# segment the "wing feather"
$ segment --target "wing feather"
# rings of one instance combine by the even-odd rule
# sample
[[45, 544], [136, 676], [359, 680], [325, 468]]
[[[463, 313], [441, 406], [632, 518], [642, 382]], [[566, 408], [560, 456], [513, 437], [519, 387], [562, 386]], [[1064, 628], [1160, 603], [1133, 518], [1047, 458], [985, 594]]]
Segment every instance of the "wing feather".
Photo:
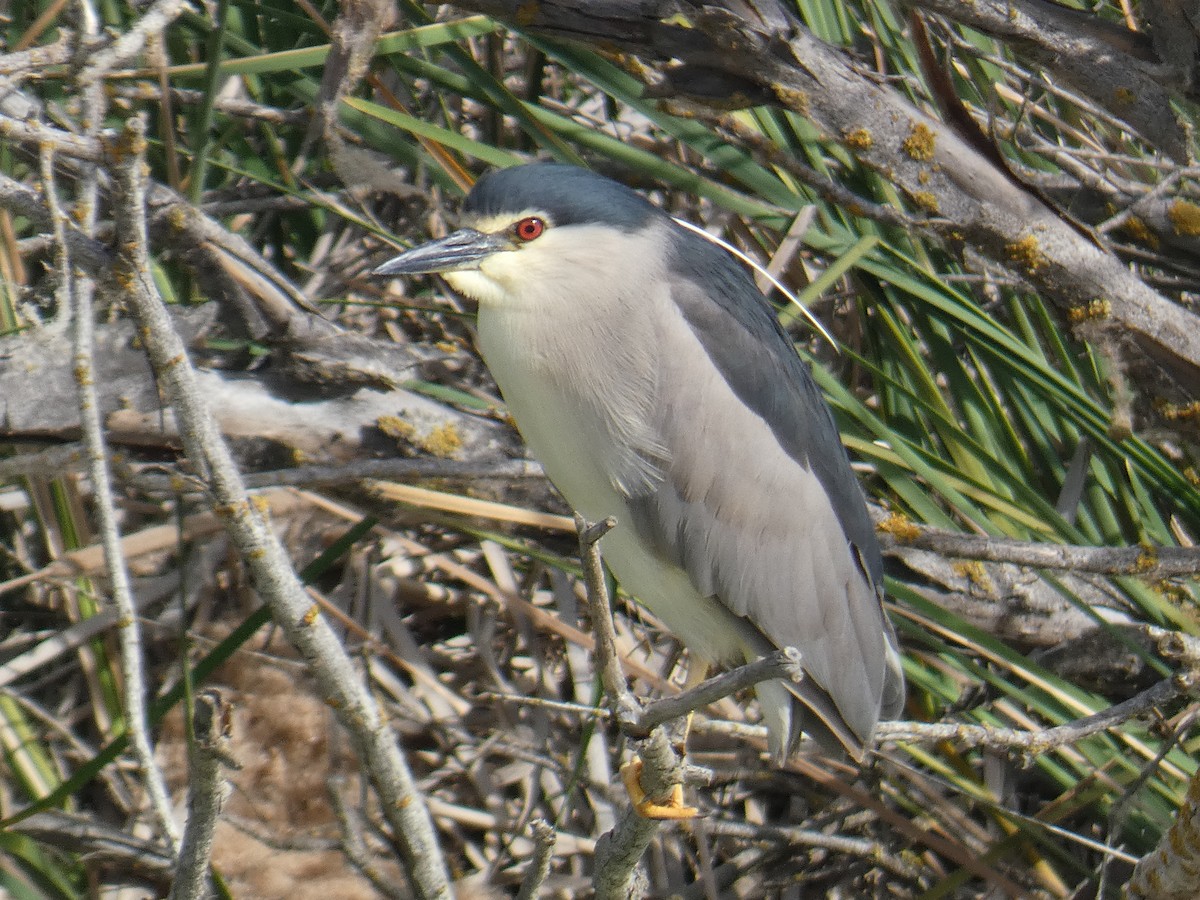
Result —
[[[658, 407], [651, 416], [663, 454], [657, 463], [662, 477], [651, 489], [627, 498], [635, 529], [665, 558], [684, 570], [699, 594], [714, 597], [757, 629], [771, 645], [798, 647], [806, 670], [860, 741], [869, 738], [885, 698], [895, 707], [899, 679], [893, 634], [881, 609], [882, 566], [874, 533], [831, 415], [814, 381], [752, 282], [732, 261], [716, 265], [710, 252], [689, 252], [690, 235], [678, 237], [672, 299], [686, 319], [666, 314], [659, 323]], [[715, 283], [721, 287], [716, 304], [706, 289]], [[701, 352], [715, 365], [695, 366]]]

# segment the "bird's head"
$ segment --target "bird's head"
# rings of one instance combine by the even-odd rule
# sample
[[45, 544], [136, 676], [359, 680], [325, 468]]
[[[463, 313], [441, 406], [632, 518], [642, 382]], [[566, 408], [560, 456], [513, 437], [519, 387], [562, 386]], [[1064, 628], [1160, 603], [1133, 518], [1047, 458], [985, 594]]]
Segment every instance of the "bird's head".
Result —
[[613, 268], [633, 259], [655, 235], [667, 233], [669, 218], [635, 191], [589, 171], [572, 166], [550, 163], [536, 163], [491, 172], [480, 179], [465, 199], [460, 216], [462, 227], [445, 237], [408, 250], [375, 270], [373, 274], [386, 276], [442, 273], [455, 289], [483, 304], [511, 304], [530, 294], [535, 285], [539, 294], [548, 289], [566, 297], [589, 278], [611, 277]]

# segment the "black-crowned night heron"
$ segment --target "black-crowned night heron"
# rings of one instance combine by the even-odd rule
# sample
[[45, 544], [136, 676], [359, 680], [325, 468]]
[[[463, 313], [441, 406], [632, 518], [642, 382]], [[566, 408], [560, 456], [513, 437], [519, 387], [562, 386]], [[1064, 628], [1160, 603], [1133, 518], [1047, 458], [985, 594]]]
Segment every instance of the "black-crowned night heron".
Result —
[[692, 232], [629, 188], [580, 168], [532, 163], [481, 177], [462, 205], [464, 228], [398, 256], [377, 270], [380, 275], [442, 274], [455, 289], [478, 302], [478, 344], [522, 435], [566, 501], [590, 522], [614, 515], [618, 524], [603, 539], [603, 554], [622, 586], [665, 624], [700, 661], [739, 664], [788, 645], [799, 649], [806, 678], [796, 685], [773, 680], [756, 686], [774, 760], [779, 763], [797, 746], [802, 730], [859, 758], [878, 720], [898, 714], [905, 691], [893, 632], [881, 608], [882, 564], [873, 528], [832, 417], [813, 379], [747, 271], [721, 248]]

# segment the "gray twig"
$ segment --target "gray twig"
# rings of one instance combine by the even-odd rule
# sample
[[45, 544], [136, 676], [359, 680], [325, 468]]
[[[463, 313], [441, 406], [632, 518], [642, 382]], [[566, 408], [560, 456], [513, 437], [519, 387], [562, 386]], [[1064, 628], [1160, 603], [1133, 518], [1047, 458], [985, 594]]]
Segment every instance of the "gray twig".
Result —
[[[588, 523], [577, 514], [576, 519], [586, 590], [596, 646], [597, 669], [619, 724], [636, 723], [641, 711], [639, 704], [626, 685], [616, 653], [616, 638], [611, 616], [611, 604], [605, 580], [599, 546], [600, 537], [617, 524], [612, 516], [600, 523]], [[640, 860], [659, 826], [658, 822], [644, 817], [631, 807], [627, 807], [613, 830], [603, 835], [596, 847], [594, 884], [598, 900], [633, 900], [644, 895], [646, 888], [645, 877], [640, 868]], [[656, 756], [648, 760], [643, 756], [643, 776], [652, 777], [655, 773]], [[661, 729], [656, 729], [644, 745], [667, 741]]]
[[363, 837], [362, 813], [347, 804], [340, 788], [343, 779], [339, 776], [329, 779], [327, 785], [330, 802], [341, 833], [341, 848], [351, 863], [374, 887], [382, 896], [402, 900], [410, 895], [402, 887], [391, 882], [378, 868], [371, 859], [371, 852]]
[[[180, 834], [171, 813], [171, 806], [163, 774], [157, 764], [149, 734], [145, 698], [147, 693], [143, 665], [140, 627], [128, 573], [121, 550], [121, 538], [96, 386], [93, 346], [94, 284], [88, 279], [76, 277], [66, 236], [66, 217], [59, 204], [54, 177], [54, 150], [45, 146], [40, 154], [43, 189], [55, 236], [60, 308], [71, 311], [73, 338], [73, 366], [85, 454], [92, 485], [99, 533], [116, 614], [125, 717], [132, 747], [158, 827], [173, 853], [179, 850]], [[84, 205], [95, 208], [89, 200]]]
[[555, 829], [542, 819], [535, 819], [529, 824], [534, 844], [534, 851], [525, 876], [518, 892], [516, 900], [534, 900], [538, 895], [549, 873], [555, 845], [556, 837]]
[[221, 777], [221, 767], [240, 768], [230, 755], [231, 731], [231, 709], [217, 689], [206, 689], [196, 694], [192, 720], [193, 740], [189, 751], [188, 819], [168, 900], [195, 900], [209, 895], [210, 879], [210, 862], [215, 826], [227, 791]]
[[665, 697], [645, 705], [636, 723], [638, 727], [647, 731], [670, 720], [681, 718], [721, 699], [765, 681], [779, 679], [797, 683], [804, 677], [799, 650], [788, 647], [707, 680], [689, 690], [676, 695]]
[[912, 879], [919, 875], [919, 871], [910, 863], [892, 853], [883, 842], [791, 826], [756, 824], [749, 822], [709, 818], [704, 821], [704, 827], [714, 835], [733, 837], [756, 843], [766, 842], [781, 843], [791, 846], [823, 849], [867, 860], [901, 878]]
[[351, 738], [358, 755], [376, 790], [415, 890], [420, 897], [450, 900], [451, 891], [444, 861], [426, 805], [392, 733], [335, 634], [305, 592], [264, 515], [250, 501], [228, 447], [198, 389], [196, 374], [151, 279], [146, 238], [145, 183], [141, 159], [146, 145], [143, 121], [135, 119], [128, 121], [122, 140], [123, 158], [137, 160], [120, 168], [116, 216], [118, 231], [123, 237], [120, 258], [109, 287], [126, 301], [142, 329], [146, 350], [156, 375], [179, 418], [182, 441], [191, 464], [208, 486], [213, 501], [277, 624], [308, 661], [313, 676]]
[[1099, 712], [1056, 727], [1035, 731], [953, 723], [879, 722], [875, 730], [875, 740], [880, 743], [906, 741], [924, 743], [950, 741], [962, 748], [980, 746], [1017, 750], [1030, 755], [1037, 755], [1080, 740], [1092, 734], [1112, 728], [1159, 705], [1196, 690], [1200, 680], [1200, 670], [1185, 670], [1124, 701]]
[[980, 535], [965, 534], [909, 521], [885, 520], [879, 525], [880, 514], [876, 512], [877, 524], [885, 551], [890, 547], [908, 547], [930, 551], [945, 556], [1034, 567], [1107, 575], [1130, 575], [1151, 579], [1200, 574], [1200, 547], [1152, 547], [1148, 546], [1114, 547], [1086, 546], [1034, 542]]
[[576, 513], [576, 523], [585, 583], [596, 646], [597, 668], [605, 691], [612, 705], [614, 715], [621, 726], [637, 727], [641, 712], [641, 706], [627, 687], [616, 650], [616, 637], [611, 618], [611, 602], [605, 580], [599, 544], [600, 539], [617, 524], [613, 516], [596, 523], [588, 523]]
[[111, 70], [139, 54], [151, 37], [161, 36], [168, 26], [186, 10], [194, 9], [189, 0], [157, 0], [139, 19], [127, 26], [119, 38], [110, 45], [92, 52], [81, 74], [79, 81], [93, 83], [103, 88], [103, 76]]
[[[597, 668], [617, 721], [625, 733], [644, 734], [642, 706], [627, 688], [616, 651], [616, 639], [599, 546], [600, 539], [617, 524], [612, 516], [598, 523], [589, 523], [577, 514], [576, 520], [586, 588], [596, 646]], [[632, 806], [625, 810], [615, 828], [602, 836], [596, 847], [595, 889], [598, 900], [633, 900], [644, 895], [647, 885], [638, 863], [660, 825], [658, 820], [648, 818]], [[650, 802], [664, 800], [684, 781], [706, 780], [710, 775], [707, 771], [684, 766], [662, 727], [653, 727], [647, 738], [637, 743], [636, 755], [641, 765], [637, 778]]]
[[[521, 460], [492, 461], [456, 460], [416, 458], [357, 460], [336, 466], [307, 466], [264, 472], [250, 473], [245, 476], [245, 485], [251, 489], [270, 486], [321, 487], [350, 484], [365, 480], [392, 480], [406, 482], [418, 479], [460, 479], [464, 480], [493, 479], [511, 480], [540, 479], [545, 477], [541, 467], [535, 463]], [[171, 474], [141, 473], [133, 481], [141, 490], [178, 490], [177, 478]]]

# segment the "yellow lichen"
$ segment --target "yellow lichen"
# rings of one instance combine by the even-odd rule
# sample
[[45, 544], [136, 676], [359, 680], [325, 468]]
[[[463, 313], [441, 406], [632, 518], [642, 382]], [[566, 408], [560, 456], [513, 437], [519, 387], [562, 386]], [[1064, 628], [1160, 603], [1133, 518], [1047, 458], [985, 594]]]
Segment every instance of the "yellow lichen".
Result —
[[1182, 404], [1176, 404], [1160, 399], [1155, 402], [1156, 409], [1164, 420], [1171, 422], [1180, 422], [1200, 418], [1200, 400]]
[[916, 540], [920, 534], [920, 530], [912, 520], [900, 513], [893, 512], [876, 527], [879, 532], [891, 535], [900, 542], [910, 542]]
[[909, 135], [905, 139], [902, 146], [905, 153], [911, 158], [918, 161], [930, 161], [934, 155], [936, 136], [933, 130], [920, 121], [912, 124]]
[[451, 422], [435, 427], [419, 442], [422, 449], [434, 456], [442, 458], [450, 457], [462, 447], [462, 439], [456, 427]]
[[1142, 544], [1137, 558], [1129, 570], [1131, 574], [1143, 574], [1153, 570], [1158, 564], [1157, 548], [1147, 544]]
[[378, 417], [375, 424], [384, 434], [398, 441], [410, 442], [416, 433], [415, 426], [395, 415], [384, 415]]
[[1034, 274], [1046, 265], [1047, 261], [1036, 238], [1031, 234], [1023, 238], [1005, 245], [1005, 253], [1011, 261], [1018, 264], [1029, 274]]
[[188, 216], [183, 204], [177, 204], [168, 211], [166, 218], [167, 223], [171, 230], [177, 233], [183, 232], [187, 226]]
[[1181, 235], [1192, 236], [1200, 236], [1200, 206], [1192, 202], [1176, 199], [1168, 207], [1168, 216], [1176, 232]]
[[782, 85], [776, 84], [772, 86], [775, 94], [783, 106], [807, 117], [809, 109], [809, 95], [802, 91]]
[[452, 422], [436, 426], [423, 436], [413, 424], [395, 415], [382, 415], [375, 420], [376, 427], [387, 436], [397, 441], [412, 445], [431, 455], [442, 458], [452, 457], [461, 447], [463, 442], [457, 427]]
[[1149, 248], [1155, 250], [1159, 248], [1160, 242], [1159, 238], [1142, 219], [1136, 216], [1130, 216], [1121, 228], [1129, 237]]
[[1191, 606], [1191, 596], [1187, 589], [1180, 584], [1164, 580], [1161, 580], [1154, 584], [1154, 588], [1170, 603], [1177, 608], [1186, 608]]
[[1111, 314], [1111, 302], [1105, 299], [1098, 298], [1082, 305], [1071, 307], [1067, 312], [1068, 321], [1074, 324], [1106, 318]]
[[860, 150], [865, 150], [873, 147], [873, 138], [869, 130], [865, 128], [858, 128], [852, 130], [845, 134], [844, 140], [847, 146], [853, 149]]
[[912, 193], [912, 199], [915, 204], [925, 212], [931, 215], [937, 215], [940, 211], [939, 203], [935, 194], [929, 191], [917, 191]]
[[975, 586], [988, 593], [993, 591], [994, 585], [983, 563], [977, 560], [956, 562], [952, 566], [952, 570], [961, 577], [965, 578]]
[[1115, 105], [1125, 107], [1132, 105], [1136, 100], [1136, 95], [1132, 89], [1122, 86], [1113, 90], [1113, 100]]

